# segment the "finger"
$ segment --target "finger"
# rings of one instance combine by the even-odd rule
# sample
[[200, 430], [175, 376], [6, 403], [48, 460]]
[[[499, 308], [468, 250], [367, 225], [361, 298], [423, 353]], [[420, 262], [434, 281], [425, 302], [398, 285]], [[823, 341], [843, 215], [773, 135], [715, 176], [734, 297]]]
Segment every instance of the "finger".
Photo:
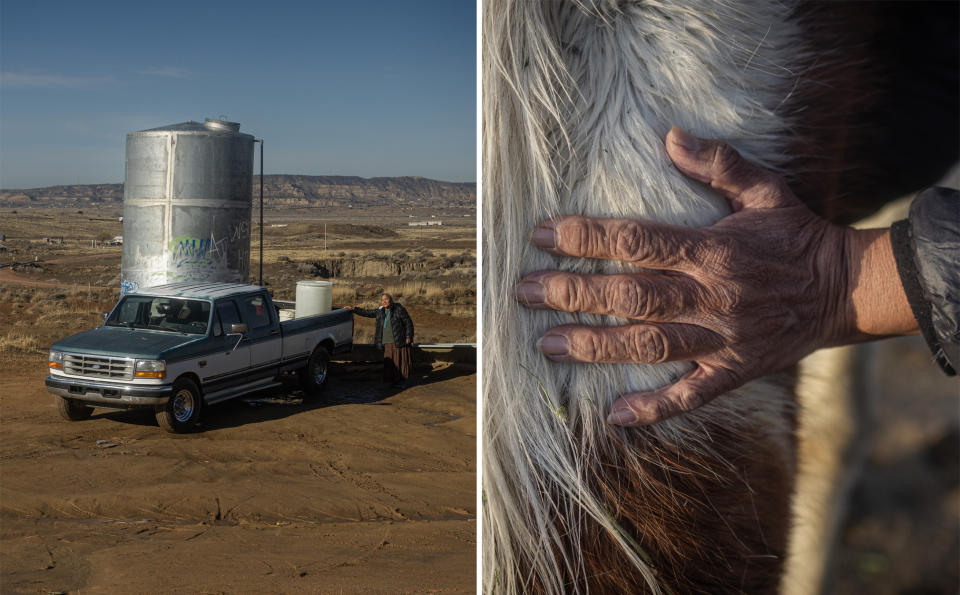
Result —
[[731, 370], [721, 367], [701, 364], [675, 383], [651, 392], [630, 393], [623, 396], [612, 405], [607, 421], [613, 425], [630, 426], [649, 425], [698, 408], [722, 394], [734, 389], [743, 384]]
[[550, 309], [571, 312], [585, 312], [658, 322], [683, 322], [689, 320], [690, 316], [703, 309], [697, 301], [697, 283], [688, 277], [642, 274], [644, 273], [612, 275], [592, 274], [576, 274], [558, 271], [538, 271], [527, 276], [517, 285], [516, 292], [518, 300], [530, 309]]
[[566, 216], [545, 221], [536, 227], [531, 235], [531, 240], [537, 247], [556, 255], [619, 260], [652, 269], [671, 269], [686, 270], [691, 268], [696, 245], [701, 239], [702, 233], [695, 229], [647, 221], [628, 219], [607, 219], [578, 216]]
[[568, 325], [552, 328], [537, 341], [538, 348], [553, 361], [567, 362], [612, 363], [659, 363], [667, 361], [684, 361], [716, 351], [722, 347], [723, 342], [719, 335], [697, 325], [673, 324], [637, 324], [621, 326], [601, 327]]
[[699, 139], [673, 126], [666, 137], [666, 146], [668, 154], [678, 168], [687, 175], [708, 184], [730, 200], [734, 212], [749, 208], [773, 208], [797, 201], [783, 178], [746, 160], [727, 143], [717, 140]]

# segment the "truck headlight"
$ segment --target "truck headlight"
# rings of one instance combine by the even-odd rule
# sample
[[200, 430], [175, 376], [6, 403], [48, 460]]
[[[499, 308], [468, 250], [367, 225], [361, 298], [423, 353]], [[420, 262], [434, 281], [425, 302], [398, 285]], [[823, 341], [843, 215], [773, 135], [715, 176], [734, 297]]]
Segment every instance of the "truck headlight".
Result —
[[51, 351], [49, 355], [49, 362], [48, 364], [50, 369], [63, 370], [63, 353], [58, 351]]
[[166, 366], [164, 361], [146, 360], [137, 360], [135, 364], [135, 377], [140, 378], [165, 378]]

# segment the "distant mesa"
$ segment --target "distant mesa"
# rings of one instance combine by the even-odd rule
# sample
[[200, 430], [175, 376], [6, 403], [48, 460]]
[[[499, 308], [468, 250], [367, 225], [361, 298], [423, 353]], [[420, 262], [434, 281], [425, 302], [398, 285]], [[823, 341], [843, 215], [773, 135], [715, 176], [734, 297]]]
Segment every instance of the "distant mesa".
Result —
[[[281, 175], [264, 175], [264, 198], [269, 204], [287, 206], [378, 206], [400, 204], [407, 206], [474, 206], [476, 202], [476, 183], [457, 183], [433, 180], [416, 176], [363, 178], [352, 176]], [[123, 196], [123, 184], [94, 184], [90, 185], [62, 185], [31, 189], [0, 189], [0, 207], [69, 207], [102, 203], [121, 205]], [[254, 177], [254, 200], [259, 197], [259, 176]]]

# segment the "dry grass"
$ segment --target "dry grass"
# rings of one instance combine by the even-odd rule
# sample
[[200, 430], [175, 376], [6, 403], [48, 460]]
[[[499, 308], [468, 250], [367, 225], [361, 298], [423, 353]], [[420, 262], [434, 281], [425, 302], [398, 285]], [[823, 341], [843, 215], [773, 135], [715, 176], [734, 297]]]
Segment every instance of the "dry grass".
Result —
[[423, 304], [446, 304], [471, 303], [475, 301], [475, 287], [443, 287], [434, 282], [428, 281], [404, 281], [391, 287], [390, 293], [398, 299], [403, 298], [411, 299], [414, 303]]
[[[474, 279], [440, 279], [394, 280], [390, 279], [378, 280], [347, 278], [330, 278], [333, 284], [332, 299], [334, 305], [355, 305], [371, 301], [376, 302], [382, 293], [390, 293], [397, 300], [407, 305], [429, 306], [452, 316], [463, 317], [474, 317], [476, 310], [476, 291]], [[285, 282], [270, 286], [276, 299], [294, 301], [296, 281]]]
[[334, 283], [334, 303], [349, 303], [355, 300], [367, 300], [378, 297], [384, 293], [390, 293], [396, 300], [415, 305], [445, 306], [462, 305], [461, 311], [470, 311], [470, 316], [474, 315], [476, 289], [471, 286], [463, 286], [445, 287], [434, 281], [419, 280], [372, 284], [359, 281], [342, 280]]
[[31, 332], [27, 329], [20, 327], [15, 327], [0, 337], [0, 352], [16, 352], [37, 353], [41, 351], [39, 340], [36, 335]]
[[436, 310], [440, 313], [454, 317], [465, 318], [476, 318], [476, 306], [475, 305], [458, 305], [447, 307], [437, 307]]
[[98, 326], [102, 321], [102, 312], [111, 309], [115, 302], [116, 297], [113, 293], [90, 291], [85, 288], [58, 290], [18, 286], [0, 287], [0, 350], [6, 354], [18, 353], [25, 354], [42, 352], [53, 342], [60, 338]]

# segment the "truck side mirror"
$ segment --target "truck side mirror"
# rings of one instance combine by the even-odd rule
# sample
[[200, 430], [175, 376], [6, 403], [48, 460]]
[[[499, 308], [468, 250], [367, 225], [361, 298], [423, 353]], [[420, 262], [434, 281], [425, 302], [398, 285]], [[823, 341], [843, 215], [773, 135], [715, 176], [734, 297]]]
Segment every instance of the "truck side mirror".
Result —
[[248, 329], [246, 323], [234, 323], [230, 325], [231, 335], [237, 335], [236, 342], [230, 351], [235, 351], [236, 349], [244, 338], [244, 336]]

